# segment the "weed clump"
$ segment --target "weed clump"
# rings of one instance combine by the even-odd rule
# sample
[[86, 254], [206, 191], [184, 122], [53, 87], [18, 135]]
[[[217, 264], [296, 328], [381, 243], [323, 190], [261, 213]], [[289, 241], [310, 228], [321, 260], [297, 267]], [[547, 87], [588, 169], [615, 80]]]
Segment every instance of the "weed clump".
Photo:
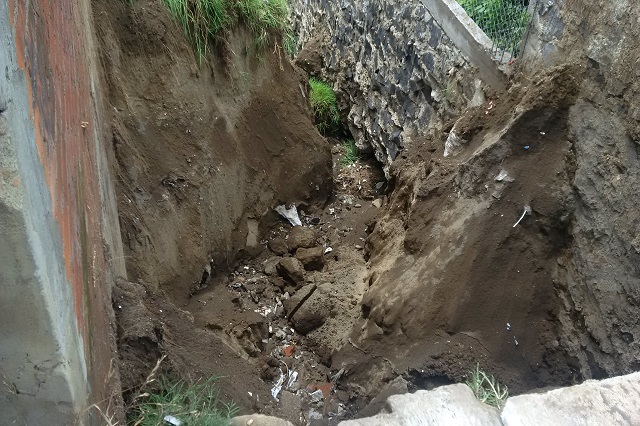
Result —
[[280, 35], [291, 34], [288, 21], [289, 11], [287, 0], [163, 0], [170, 12], [180, 25], [187, 39], [192, 46], [199, 62], [207, 55], [209, 47], [221, 34], [228, 30], [241, 19], [252, 33], [256, 47], [261, 50], [267, 43], [270, 32], [280, 33]]
[[508, 389], [506, 386], [502, 386], [495, 380], [493, 376], [487, 374], [479, 368], [479, 364], [477, 364], [474, 370], [469, 373], [469, 377], [466, 383], [471, 389], [478, 400], [489, 405], [499, 408], [503, 406], [508, 396]]
[[314, 116], [316, 126], [322, 134], [326, 134], [334, 132], [338, 130], [340, 119], [335, 93], [329, 85], [312, 77], [309, 81], [311, 88], [309, 95], [310, 103]]
[[254, 36], [254, 42], [258, 48], [264, 47], [267, 43], [269, 31], [277, 31], [285, 34], [288, 27], [288, 22], [289, 10], [287, 0], [237, 0], [236, 7], [240, 15]]
[[165, 416], [171, 416], [185, 425], [194, 426], [225, 426], [229, 424], [231, 418], [237, 413], [238, 409], [235, 405], [229, 405], [222, 403], [219, 399], [219, 391], [215, 384], [216, 378], [211, 378], [205, 381], [190, 385], [181, 380], [175, 381], [162, 376], [159, 379], [159, 391], [149, 391], [137, 397], [136, 404], [131, 411], [131, 424], [142, 426], [153, 426], [165, 424]]
[[354, 140], [348, 139], [343, 142], [344, 157], [342, 158], [341, 163], [344, 166], [349, 166], [356, 163], [360, 159], [359, 152]]

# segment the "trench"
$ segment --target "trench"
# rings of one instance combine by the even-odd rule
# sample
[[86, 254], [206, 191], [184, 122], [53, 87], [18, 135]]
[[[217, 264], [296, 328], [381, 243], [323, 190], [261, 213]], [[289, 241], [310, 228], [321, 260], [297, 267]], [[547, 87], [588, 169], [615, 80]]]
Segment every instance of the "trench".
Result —
[[[346, 161], [343, 141], [317, 133], [308, 107], [308, 75], [276, 50], [259, 57], [246, 52], [250, 35], [240, 28], [211, 55], [216, 59], [197, 69], [180, 33], [158, 1], [143, 5], [94, 5], [106, 82], [113, 111], [112, 130], [121, 226], [127, 253], [128, 278], [114, 288], [113, 306], [118, 318], [118, 340], [125, 404], [130, 402], [159, 358], [164, 357], [163, 372], [191, 381], [219, 375], [222, 399], [235, 402], [244, 410], [277, 415], [298, 424], [336, 424], [341, 420], [377, 413], [388, 395], [464, 381], [472, 367], [480, 365], [516, 394], [534, 389], [573, 384], [592, 376], [603, 377], [613, 373], [573, 302], [568, 276], [578, 273], [571, 260], [574, 227], [571, 183], [577, 171], [569, 111], [577, 98], [576, 76], [571, 69], [557, 69], [540, 77], [538, 84], [517, 88], [473, 108], [455, 108], [456, 94], [447, 101], [437, 125], [417, 134], [385, 165], [379, 146], [371, 146], [354, 162]], [[343, 132], [348, 134], [352, 108], [353, 94], [339, 91]], [[457, 131], [465, 142], [452, 157], [443, 155], [447, 136]], [[436, 83], [414, 90], [433, 109]], [[274, 208], [294, 206], [301, 226], [295, 226]], [[378, 92], [366, 101], [374, 112], [385, 95]], [[457, 76], [461, 94], [476, 83]], [[318, 55], [312, 48], [299, 53], [307, 59]], [[589, 354], [581, 354], [580, 345], [591, 347]]]

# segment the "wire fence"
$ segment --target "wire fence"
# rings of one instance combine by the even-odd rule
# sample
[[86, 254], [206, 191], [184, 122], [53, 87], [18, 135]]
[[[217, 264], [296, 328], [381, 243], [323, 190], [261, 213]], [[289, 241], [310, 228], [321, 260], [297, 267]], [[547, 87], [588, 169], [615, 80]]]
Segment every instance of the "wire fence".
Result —
[[500, 62], [508, 61], [518, 56], [521, 48], [524, 44], [524, 38], [530, 22], [537, 0], [457, 0], [467, 13], [492, 41], [492, 55]]

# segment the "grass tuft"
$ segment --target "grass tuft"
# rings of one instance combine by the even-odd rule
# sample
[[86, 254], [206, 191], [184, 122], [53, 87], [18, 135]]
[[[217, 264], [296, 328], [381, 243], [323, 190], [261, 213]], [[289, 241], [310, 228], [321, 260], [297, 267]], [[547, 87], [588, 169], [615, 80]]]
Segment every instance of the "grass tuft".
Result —
[[341, 161], [342, 166], [348, 166], [356, 163], [360, 159], [359, 152], [354, 140], [348, 139], [343, 142], [344, 156]]
[[314, 114], [315, 122], [318, 129], [322, 134], [327, 134], [338, 130], [340, 119], [335, 93], [329, 85], [312, 77], [309, 81], [311, 88], [310, 95], [309, 93], [311, 107]]
[[254, 42], [258, 48], [263, 48], [267, 43], [268, 36], [270, 31], [275, 31], [283, 33], [288, 29], [288, 22], [289, 8], [286, 0], [238, 0], [236, 4], [237, 9], [241, 17], [254, 36]]
[[297, 44], [298, 40], [294, 33], [290, 30], [286, 30], [284, 34], [283, 43], [283, 47], [285, 51], [290, 57], [294, 57], [297, 52]]
[[245, 23], [252, 33], [255, 45], [260, 49], [267, 45], [269, 33], [274, 32], [283, 35], [290, 33], [288, 20], [289, 10], [287, 0], [163, 0], [170, 12], [178, 22], [189, 42], [192, 46], [199, 63], [206, 57], [210, 45], [223, 33], [231, 28], [240, 19]]
[[162, 376], [158, 379], [160, 391], [154, 392], [146, 392], [138, 397], [133, 412], [131, 424], [138, 426], [155, 426], [165, 424], [164, 420], [165, 416], [172, 416], [181, 421], [183, 425], [196, 426], [219, 426], [228, 425], [231, 419], [238, 411], [236, 406], [222, 403], [219, 399], [219, 391], [215, 383], [216, 378], [211, 378], [205, 381], [190, 385], [181, 380], [175, 381]]
[[207, 55], [210, 42], [222, 31], [230, 27], [233, 22], [233, 15], [231, 12], [231, 3], [227, 0], [163, 0], [170, 12], [178, 22], [182, 29], [188, 41], [192, 46], [199, 62]]
[[469, 373], [469, 377], [466, 383], [471, 389], [478, 400], [489, 405], [499, 408], [503, 406], [508, 396], [508, 389], [506, 386], [502, 386], [495, 380], [493, 376], [487, 374], [479, 368], [479, 364], [477, 364], [474, 370]]

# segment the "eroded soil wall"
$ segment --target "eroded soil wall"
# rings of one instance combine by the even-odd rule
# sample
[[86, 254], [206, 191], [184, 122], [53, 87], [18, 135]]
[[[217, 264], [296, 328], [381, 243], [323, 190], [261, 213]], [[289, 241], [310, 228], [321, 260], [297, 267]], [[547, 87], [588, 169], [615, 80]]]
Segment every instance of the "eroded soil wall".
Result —
[[525, 72], [531, 74], [539, 67], [571, 62], [579, 65], [586, 76], [581, 82], [579, 100], [571, 107], [569, 118], [570, 136], [574, 144], [576, 172], [572, 181], [570, 234], [572, 242], [559, 260], [555, 275], [566, 309], [563, 319], [563, 342], [577, 354], [581, 371], [588, 377], [598, 378], [634, 371], [640, 367], [639, 328], [640, 267], [639, 212], [640, 195], [637, 190], [640, 179], [640, 51], [640, 31], [637, 25], [640, 14], [640, 4], [631, 1], [593, 2], [559, 1], [541, 7], [535, 16], [533, 37], [527, 48], [524, 65]]
[[120, 217], [128, 271], [132, 281], [139, 280], [167, 289], [179, 301], [206, 284], [206, 277], [231, 268], [239, 251], [259, 248], [260, 221], [276, 204], [321, 201], [332, 191], [330, 149], [314, 127], [308, 114], [306, 78], [285, 59], [274, 35], [261, 53], [255, 50], [250, 34], [240, 27], [218, 42], [213, 54], [199, 66], [181, 30], [160, 0], [110, 3], [93, 2], [111, 114], [112, 143], [115, 153]]

